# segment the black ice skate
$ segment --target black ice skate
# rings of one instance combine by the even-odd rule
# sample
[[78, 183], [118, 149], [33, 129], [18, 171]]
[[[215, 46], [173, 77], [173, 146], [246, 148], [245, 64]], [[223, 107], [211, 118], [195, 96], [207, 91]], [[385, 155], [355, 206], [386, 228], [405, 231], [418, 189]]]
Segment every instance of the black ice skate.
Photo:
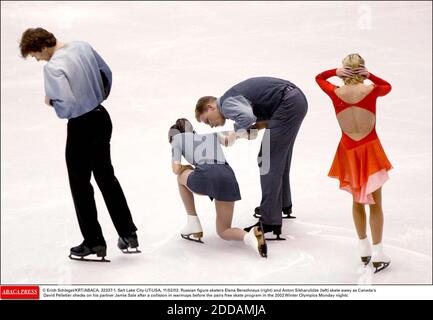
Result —
[[[141, 253], [141, 252], [138, 248], [139, 244], [137, 235], [134, 231], [130, 236], [124, 237], [119, 237], [118, 242], [118, 247], [123, 253], [128, 254], [134, 254]], [[128, 249], [136, 249], [132, 251]]]
[[[104, 245], [99, 245], [90, 247], [84, 244], [84, 242], [78, 246], [71, 248], [69, 258], [73, 260], [83, 261], [94, 262], [110, 262], [110, 260], [105, 259], [106, 253], [106, 246]], [[102, 258], [100, 259], [89, 259], [84, 257], [88, 256], [93, 254], [96, 254], [96, 256]]]
[[[292, 207], [284, 207], [282, 210], [282, 218], [285, 219], [295, 219], [296, 217], [291, 215], [292, 213]], [[254, 212], [253, 216], [260, 219], [261, 217], [260, 207], [256, 207], [254, 211]]]
[[264, 233], [273, 232], [274, 236], [275, 234], [277, 236], [274, 238], [266, 238], [267, 241], [275, 241], [275, 240], [279, 241], [286, 240], [285, 238], [280, 237], [281, 233], [281, 225], [270, 225], [261, 223], [260, 219], [257, 223], [249, 227], [244, 228], [245, 231], [248, 232], [253, 228], [256, 226], [260, 226], [262, 229]]

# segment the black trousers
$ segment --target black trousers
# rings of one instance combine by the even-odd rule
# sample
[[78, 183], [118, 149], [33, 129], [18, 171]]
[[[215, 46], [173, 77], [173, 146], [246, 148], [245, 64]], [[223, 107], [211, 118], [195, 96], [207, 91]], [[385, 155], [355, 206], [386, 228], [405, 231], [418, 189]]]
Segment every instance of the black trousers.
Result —
[[81, 232], [87, 245], [92, 246], [101, 244], [106, 245], [97, 217], [97, 211], [94, 196], [94, 191], [90, 181], [92, 172], [102, 194], [111, 218], [119, 236], [126, 236], [137, 230], [135, 226], [123, 192], [119, 182], [115, 176], [110, 155], [110, 142], [112, 131], [112, 124], [109, 114], [103, 106], [98, 106], [93, 110], [81, 116], [69, 120], [67, 127], [66, 158], [70, 186], [74, 204]]
[[282, 217], [281, 212], [283, 207], [288, 207], [292, 206], [292, 201], [290, 183], [290, 171], [292, 155], [295, 141], [299, 130], [308, 109], [308, 103], [304, 93], [298, 88], [287, 90], [279, 106], [274, 112], [271, 118], [268, 122], [268, 127], [265, 131], [258, 157], [258, 161], [260, 170], [260, 178], [262, 193], [262, 198], [260, 207], [262, 223], [273, 225], [282, 225]]

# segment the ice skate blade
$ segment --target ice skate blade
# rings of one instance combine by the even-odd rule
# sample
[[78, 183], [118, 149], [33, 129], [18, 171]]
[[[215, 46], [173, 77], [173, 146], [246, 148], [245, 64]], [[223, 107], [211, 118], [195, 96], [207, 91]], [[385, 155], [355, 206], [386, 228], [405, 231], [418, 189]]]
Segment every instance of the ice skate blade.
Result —
[[361, 257], [361, 261], [365, 264], [363, 265], [368, 265], [371, 260], [371, 256], [363, 256], [365, 257]]
[[296, 217], [294, 216], [288, 215], [284, 215], [283, 214], [282, 219], [296, 219]]
[[135, 247], [135, 251], [131, 251], [128, 249], [121, 249], [121, 251], [125, 254], [138, 254], [142, 252], [136, 248]]
[[[296, 217], [295, 216], [287, 215], [282, 215], [282, 219], [296, 219]], [[254, 213], [253, 216], [255, 218], [259, 219], [261, 218], [261, 214]]]
[[390, 262], [373, 262], [373, 267], [375, 268], [375, 272], [374, 272], [375, 274], [383, 270], [389, 266], [390, 264]]
[[181, 234], [181, 236], [183, 239], [191, 241], [200, 243], [204, 243], [201, 239], [201, 237], [197, 237], [199, 238], [197, 239], [191, 237], [192, 234], [186, 235]]
[[106, 257], [101, 257], [103, 258], [98, 260], [96, 259], [90, 259], [83, 257], [76, 257], [72, 255], [69, 255], [69, 258], [72, 260], [80, 261], [91, 262], [110, 262], [112, 261], [104, 258]]
[[280, 237], [280, 235], [277, 235], [276, 238], [266, 238], [266, 241], [284, 241], [287, 239], [285, 238]]

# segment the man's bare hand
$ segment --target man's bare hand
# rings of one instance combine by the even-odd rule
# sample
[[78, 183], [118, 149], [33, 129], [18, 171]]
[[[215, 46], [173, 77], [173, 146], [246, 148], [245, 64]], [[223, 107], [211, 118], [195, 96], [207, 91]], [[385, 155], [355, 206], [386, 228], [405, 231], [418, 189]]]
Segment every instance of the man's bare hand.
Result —
[[52, 105], [49, 97], [45, 96], [45, 104], [48, 106], [52, 107]]
[[260, 121], [262, 122], [257, 122], [250, 128], [253, 129], [258, 129], [256, 130], [266, 129], [268, 124], [267, 121]]
[[340, 78], [342, 79], [347, 78], [353, 77], [355, 74], [353, 70], [351, 68], [347, 67], [341, 67], [336, 70], [336, 75]]
[[370, 75], [369, 71], [364, 67], [359, 67], [361, 68], [358, 68], [354, 70], [355, 74], [359, 75], [360, 76], [364, 77], [368, 79]]
[[225, 147], [232, 146], [235, 142], [238, 137], [236, 133], [237, 132], [231, 131], [227, 132], [222, 132], [218, 133], [220, 144], [224, 145]]

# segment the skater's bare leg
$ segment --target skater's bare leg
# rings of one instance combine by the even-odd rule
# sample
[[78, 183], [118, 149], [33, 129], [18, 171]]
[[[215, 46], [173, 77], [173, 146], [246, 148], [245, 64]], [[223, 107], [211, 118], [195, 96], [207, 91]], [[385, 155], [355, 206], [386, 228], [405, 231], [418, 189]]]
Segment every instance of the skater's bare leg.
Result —
[[234, 207], [234, 202], [228, 202], [215, 200], [216, 216], [216, 229], [217, 233], [222, 239], [227, 240], [232, 240], [243, 241], [246, 233], [244, 230], [237, 228], [233, 228], [231, 227], [233, 215]]
[[188, 215], [192, 215], [196, 216], [197, 215], [195, 205], [193, 193], [187, 188], [186, 184], [188, 177], [193, 171], [194, 170], [186, 170], [177, 176], [177, 177], [179, 192], [184, 205], [186, 211]]
[[353, 209], [352, 207], [353, 214], [353, 218], [357, 233], [360, 240], [365, 239], [367, 236], [366, 232], [367, 230], [366, 217], [365, 206], [362, 204], [353, 201]]
[[192, 191], [186, 186], [188, 177], [193, 171], [193, 170], [186, 169], [180, 173], [177, 177], [179, 192], [183, 202], [187, 215], [187, 223], [181, 230], [181, 236], [185, 239], [194, 241], [198, 242], [202, 242], [201, 239], [203, 236], [203, 230], [199, 219], [197, 215], [194, 200], [194, 196]]
[[381, 188], [372, 193], [375, 203], [375, 204], [370, 205], [370, 225], [372, 237], [373, 245], [378, 244], [382, 242], [383, 226], [384, 220], [382, 206]]

